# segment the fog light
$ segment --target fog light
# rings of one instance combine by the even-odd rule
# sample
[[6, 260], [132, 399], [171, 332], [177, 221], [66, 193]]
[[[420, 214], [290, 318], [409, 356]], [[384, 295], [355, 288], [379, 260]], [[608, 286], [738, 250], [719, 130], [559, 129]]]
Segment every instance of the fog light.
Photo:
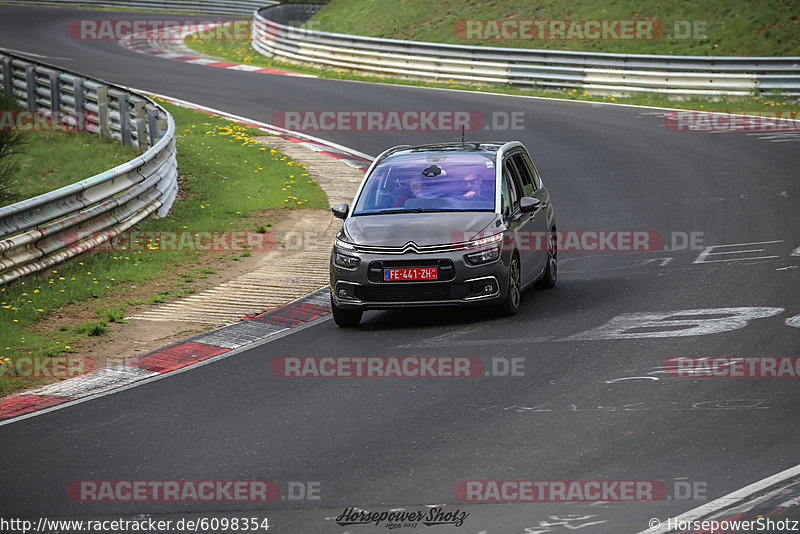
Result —
[[490, 284], [486, 285], [485, 284], [484, 291], [486, 293], [492, 293], [494, 290], [493, 286]]
[[338, 291], [338, 296], [342, 298], [347, 298], [348, 295], [346, 290], [342, 288], [341, 287]]

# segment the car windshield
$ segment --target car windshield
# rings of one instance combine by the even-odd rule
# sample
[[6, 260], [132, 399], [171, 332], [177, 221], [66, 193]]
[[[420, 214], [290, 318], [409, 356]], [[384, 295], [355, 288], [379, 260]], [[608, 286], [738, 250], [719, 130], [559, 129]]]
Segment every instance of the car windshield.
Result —
[[493, 211], [495, 207], [495, 163], [489, 156], [479, 153], [426, 152], [398, 154], [387, 158], [374, 168], [357, 201], [353, 215], [362, 215], [414, 211]]

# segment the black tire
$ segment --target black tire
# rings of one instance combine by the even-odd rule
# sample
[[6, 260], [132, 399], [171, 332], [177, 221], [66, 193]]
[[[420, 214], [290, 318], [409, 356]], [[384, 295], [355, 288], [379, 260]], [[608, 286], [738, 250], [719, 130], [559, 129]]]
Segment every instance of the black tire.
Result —
[[548, 239], [548, 253], [547, 266], [543, 277], [535, 284], [537, 288], [547, 289], [555, 287], [557, 280], [557, 246], [556, 231], [554, 227], [549, 234]]
[[507, 294], [505, 299], [500, 306], [500, 313], [505, 316], [514, 316], [519, 310], [521, 298], [521, 277], [520, 262], [516, 253], [514, 253], [509, 264], [509, 276]]
[[363, 314], [362, 310], [353, 310], [343, 309], [336, 306], [332, 298], [331, 299], [331, 306], [333, 318], [336, 324], [340, 327], [354, 327], [359, 324]]

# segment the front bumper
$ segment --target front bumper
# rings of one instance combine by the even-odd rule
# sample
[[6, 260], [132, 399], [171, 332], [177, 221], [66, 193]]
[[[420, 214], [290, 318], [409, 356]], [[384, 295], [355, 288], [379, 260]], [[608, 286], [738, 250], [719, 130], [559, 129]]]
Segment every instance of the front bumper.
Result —
[[[504, 254], [496, 261], [480, 265], [472, 265], [465, 260], [466, 250], [423, 254], [412, 252], [401, 254], [380, 254], [346, 251], [333, 248], [330, 261], [330, 284], [333, 303], [341, 309], [386, 309], [417, 306], [443, 306], [450, 305], [463, 306], [495, 304], [504, 300], [507, 290], [509, 254]], [[434, 267], [438, 268], [439, 279], [427, 281], [383, 281], [383, 269], [397, 267]], [[359, 265], [352, 269], [340, 267], [333, 261], [337, 252], [359, 258]]]

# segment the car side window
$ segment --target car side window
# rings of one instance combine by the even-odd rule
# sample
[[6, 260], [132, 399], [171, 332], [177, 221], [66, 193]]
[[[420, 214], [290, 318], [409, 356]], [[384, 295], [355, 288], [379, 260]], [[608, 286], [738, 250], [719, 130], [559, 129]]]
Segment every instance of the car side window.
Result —
[[503, 165], [502, 203], [503, 215], [510, 216], [517, 209], [520, 197], [517, 184], [518, 182], [517, 170], [508, 159]]
[[532, 173], [532, 178], [533, 180], [534, 192], [542, 187], [541, 179], [535, 166], [532, 162], [528, 154], [524, 152], [520, 154], [520, 155], [525, 164], [524, 166]]
[[508, 181], [505, 177], [505, 172], [504, 174], [501, 186], [501, 212], [504, 218], [509, 218], [512, 212], [511, 195], [508, 184]]
[[534, 179], [534, 175], [533, 171], [523, 157], [522, 153], [519, 153], [512, 156], [511, 160], [515, 165], [518, 171], [519, 176], [522, 189], [522, 196], [532, 196], [537, 188]]

